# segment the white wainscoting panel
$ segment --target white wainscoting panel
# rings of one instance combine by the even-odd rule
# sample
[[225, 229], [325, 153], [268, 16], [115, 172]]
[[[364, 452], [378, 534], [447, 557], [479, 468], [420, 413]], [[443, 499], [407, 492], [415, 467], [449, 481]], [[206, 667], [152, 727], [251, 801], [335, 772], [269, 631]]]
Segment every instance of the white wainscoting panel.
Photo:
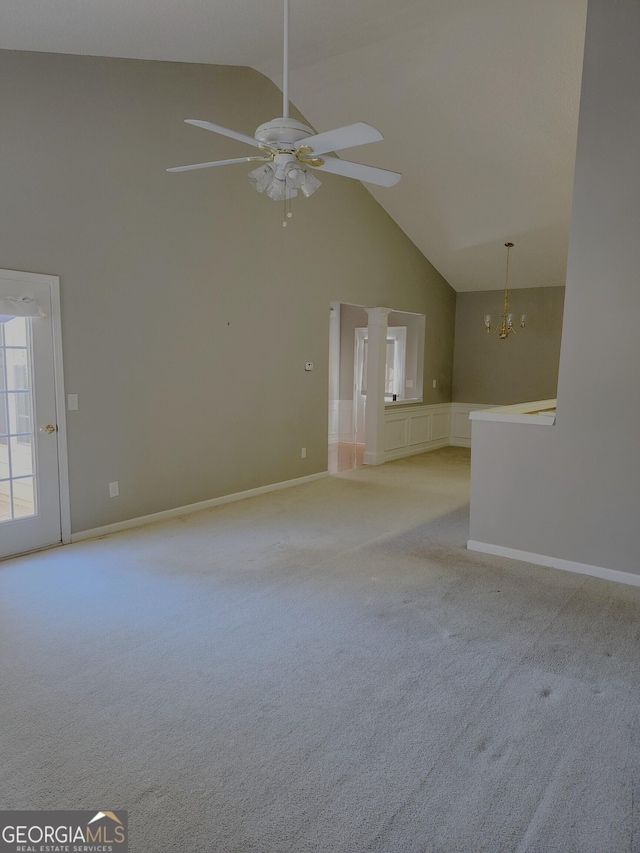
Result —
[[431, 418], [432, 422], [431, 427], [431, 440], [434, 441], [446, 439], [449, 440], [450, 426], [450, 411], [444, 411], [442, 412], [434, 412]]
[[451, 403], [451, 420], [450, 445], [454, 446], [471, 447], [471, 421], [469, 417], [470, 412], [483, 409], [492, 408], [495, 406], [488, 404], [475, 404]]
[[416, 415], [410, 418], [409, 423], [409, 445], [412, 446], [419, 444], [423, 444], [429, 441], [431, 437], [430, 432], [431, 420], [430, 415]]
[[385, 412], [385, 462], [443, 447], [449, 445], [450, 404], [409, 406], [401, 408], [389, 407]]
[[338, 441], [352, 444], [355, 440], [353, 417], [353, 400], [338, 400], [339, 407], [338, 426]]
[[[495, 407], [491, 404], [479, 404], [447, 403], [431, 405], [414, 405], [403, 407], [388, 407], [385, 411], [385, 462], [394, 459], [450, 445], [454, 446], [471, 447], [471, 421], [469, 417], [470, 412]], [[353, 402], [348, 399], [330, 402], [329, 423], [329, 441], [351, 443], [355, 441], [353, 417]]]
[[466, 412], [456, 411], [454, 414], [454, 422], [453, 426], [455, 438], [467, 440], [471, 441], [471, 421], [469, 417], [470, 413]]
[[402, 447], [406, 447], [408, 443], [408, 419], [405, 417], [397, 417], [390, 420], [385, 420], [385, 451], [390, 450], [395, 450]]

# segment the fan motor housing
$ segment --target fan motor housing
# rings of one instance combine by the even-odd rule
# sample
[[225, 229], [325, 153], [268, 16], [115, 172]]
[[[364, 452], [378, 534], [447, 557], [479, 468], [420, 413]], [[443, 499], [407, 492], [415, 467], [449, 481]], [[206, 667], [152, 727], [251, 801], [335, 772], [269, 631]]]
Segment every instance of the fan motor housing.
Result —
[[307, 126], [293, 119], [285, 118], [277, 118], [259, 126], [255, 132], [255, 138], [266, 145], [278, 148], [284, 147], [293, 150], [297, 147], [300, 142], [314, 134], [313, 130]]

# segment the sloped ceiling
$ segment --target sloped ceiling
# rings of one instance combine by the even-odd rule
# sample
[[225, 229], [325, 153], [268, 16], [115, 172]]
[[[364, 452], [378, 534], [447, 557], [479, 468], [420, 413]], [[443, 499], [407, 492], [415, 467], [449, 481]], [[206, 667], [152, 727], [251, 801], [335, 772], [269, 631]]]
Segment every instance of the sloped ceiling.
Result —
[[[502, 287], [506, 240], [514, 241], [510, 286], [519, 287], [562, 285], [565, 279], [586, 10], [586, 0], [374, 0], [291, 0], [291, 99], [318, 131], [364, 120], [382, 130], [384, 142], [346, 152], [343, 157], [403, 172], [403, 180], [392, 189], [369, 188], [378, 201], [458, 292]], [[0, 48], [251, 66], [281, 85], [282, 5], [278, 0], [87, 0], [2, 0], [0, 11]], [[198, 117], [216, 121], [214, 108], [210, 115]]]

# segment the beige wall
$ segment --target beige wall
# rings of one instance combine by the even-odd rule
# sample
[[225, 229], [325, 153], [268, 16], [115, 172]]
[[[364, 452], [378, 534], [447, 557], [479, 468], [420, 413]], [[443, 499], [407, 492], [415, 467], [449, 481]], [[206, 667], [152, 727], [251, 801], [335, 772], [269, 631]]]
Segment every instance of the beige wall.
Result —
[[527, 327], [521, 334], [511, 335], [504, 342], [493, 336], [487, 336], [484, 325], [484, 314], [491, 313], [494, 322], [499, 321], [503, 304], [503, 290], [457, 293], [454, 356], [453, 400], [457, 402], [502, 405], [552, 398], [556, 396], [564, 298], [564, 287], [541, 287], [510, 290], [510, 307], [517, 319], [524, 312], [527, 316]]
[[[192, 173], [166, 174], [168, 166], [240, 156], [251, 151], [241, 144], [183, 124], [185, 118], [204, 118], [251, 134], [259, 124], [281, 113], [280, 93], [268, 80], [251, 69], [0, 51], [2, 119], [0, 267], [61, 276], [66, 390], [80, 395], [80, 411], [68, 413], [72, 524], [75, 531], [326, 470], [329, 300], [391, 307], [427, 314], [426, 370], [442, 379], [436, 392], [427, 388], [426, 403], [450, 400], [455, 293], [359, 183], [323, 174], [323, 185], [311, 199], [293, 202], [294, 220], [283, 230], [281, 206], [255, 193], [247, 182], [248, 164]], [[107, 482], [118, 479], [121, 497], [109, 499]], [[303, 371], [306, 360], [316, 363], [313, 373]]]
[[640, 3], [636, 0], [589, 0], [584, 68], [558, 389], [557, 422], [550, 427], [474, 421], [471, 490], [471, 539], [482, 542], [590, 565], [640, 574], [640, 548], [638, 542], [638, 496], [640, 492], [640, 454], [638, 450], [640, 337], [637, 328], [640, 306], [638, 227], [640, 223], [640, 100], [637, 93], [640, 76]]

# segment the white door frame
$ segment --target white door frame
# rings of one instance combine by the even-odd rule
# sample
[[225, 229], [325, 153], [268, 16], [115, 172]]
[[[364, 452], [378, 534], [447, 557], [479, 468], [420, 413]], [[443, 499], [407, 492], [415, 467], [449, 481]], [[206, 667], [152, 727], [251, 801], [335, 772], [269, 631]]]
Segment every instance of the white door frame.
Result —
[[362, 393], [362, 379], [366, 388], [367, 377], [363, 374], [364, 358], [364, 345], [368, 340], [368, 327], [360, 327], [355, 329], [354, 354], [354, 380], [352, 414], [352, 427], [353, 441], [357, 444], [365, 444], [366, 434], [366, 392]]
[[[387, 326], [387, 344], [393, 341], [395, 349], [395, 353], [398, 355], [397, 364], [394, 363], [394, 370], [398, 372], [394, 379], [396, 387], [396, 391], [391, 393], [396, 393], [398, 402], [404, 400], [405, 396], [406, 351], [407, 330], [407, 326]], [[387, 396], [385, 387], [385, 402]], [[386, 375], [385, 377], [385, 386], [386, 384]]]
[[58, 474], [60, 497], [60, 516], [62, 544], [71, 543], [71, 528], [66, 416], [63, 364], [60, 286], [59, 276], [32, 273], [5, 269], [0, 269], [0, 277], [6, 277], [17, 281], [34, 282], [48, 285], [51, 297], [54, 370], [57, 432]]

